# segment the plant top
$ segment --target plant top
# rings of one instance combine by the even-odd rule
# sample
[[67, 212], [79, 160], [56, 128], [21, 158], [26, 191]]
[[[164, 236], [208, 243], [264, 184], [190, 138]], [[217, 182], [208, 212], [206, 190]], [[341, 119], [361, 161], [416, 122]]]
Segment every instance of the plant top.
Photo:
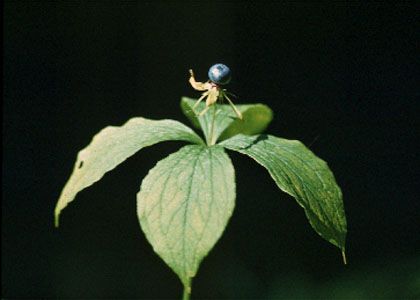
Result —
[[[221, 86], [228, 83], [231, 77], [230, 69], [221, 63], [210, 67], [208, 82], [197, 82], [191, 69], [189, 82], [195, 90], [203, 92], [198, 100], [185, 97], [181, 98], [181, 109], [195, 128], [202, 131], [205, 141], [190, 128], [176, 120], [153, 120], [140, 117], [134, 117], [121, 126], [108, 126], [95, 135], [89, 145], [79, 152], [71, 175], [59, 197], [54, 214], [57, 228], [62, 210], [73, 201], [78, 193], [98, 181], [107, 173], [143, 148], [165, 141], [175, 140], [190, 143], [176, 152], [159, 161], [142, 181], [137, 196], [137, 214], [141, 228], [154, 250], [179, 277], [184, 286], [183, 299], [190, 299], [192, 278], [196, 276], [201, 261], [215, 245], [225, 229], [235, 207], [236, 190], [235, 171], [226, 150], [235, 151], [248, 156], [266, 169], [280, 190], [292, 196], [303, 210], [311, 226], [317, 234], [341, 250], [345, 262], [345, 241], [347, 230], [342, 194], [328, 165], [300, 142], [262, 133], [274, 117], [271, 109], [264, 104], [244, 104], [235, 106]], [[226, 99], [229, 104], [221, 104]]]

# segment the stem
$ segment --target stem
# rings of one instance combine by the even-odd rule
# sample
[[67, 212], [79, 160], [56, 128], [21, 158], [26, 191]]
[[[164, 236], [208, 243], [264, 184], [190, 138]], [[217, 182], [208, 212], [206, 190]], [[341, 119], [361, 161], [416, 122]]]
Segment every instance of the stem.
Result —
[[212, 116], [212, 120], [210, 132], [210, 137], [208, 143], [209, 146], [214, 145], [216, 141], [214, 137], [214, 126], [216, 117], [216, 113], [217, 107], [216, 108], [217, 103], [214, 103], [213, 106], [214, 106]]
[[182, 300], [189, 300], [191, 295], [191, 279], [189, 279], [187, 284], [184, 284], [184, 287]]
[[190, 298], [190, 293], [189, 289], [191, 289], [185, 286], [184, 289], [182, 300], [189, 300]]
[[344, 265], [347, 265], [347, 260], [345, 252], [345, 250], [342, 250], [342, 256]]

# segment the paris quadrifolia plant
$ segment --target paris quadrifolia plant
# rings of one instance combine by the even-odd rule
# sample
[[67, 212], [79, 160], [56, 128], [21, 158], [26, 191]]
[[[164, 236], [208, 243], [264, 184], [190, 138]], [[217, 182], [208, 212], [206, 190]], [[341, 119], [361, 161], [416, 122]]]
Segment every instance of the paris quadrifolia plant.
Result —
[[208, 74], [209, 80], [205, 82], [197, 82], [191, 69], [189, 82], [194, 89], [203, 92], [198, 100], [185, 97], [181, 98], [181, 109], [195, 128], [202, 130], [205, 141], [190, 128], [175, 120], [153, 120], [140, 117], [134, 117], [121, 126], [108, 126], [95, 135], [89, 145], [78, 153], [74, 169], [61, 194], [55, 209], [55, 227], [59, 225], [60, 212], [76, 197], [77, 193], [98, 181], [106, 174], [141, 149], [164, 141], [175, 140], [190, 143], [158, 162], [142, 181], [137, 197], [137, 214], [141, 228], [154, 250], [179, 277], [184, 287], [183, 299], [190, 299], [192, 279], [196, 276], [200, 263], [213, 247], [224, 231], [235, 207], [235, 171], [226, 150], [236, 151], [250, 157], [267, 170], [280, 190], [292, 196], [303, 209], [312, 228], [323, 238], [340, 249], [345, 263], [346, 220], [341, 191], [326, 162], [316, 156], [300, 142], [262, 133], [273, 118], [272, 110], [264, 104], [248, 104], [235, 106], [224, 86], [229, 83], [231, 76], [230, 68], [220, 63], [210, 67]]

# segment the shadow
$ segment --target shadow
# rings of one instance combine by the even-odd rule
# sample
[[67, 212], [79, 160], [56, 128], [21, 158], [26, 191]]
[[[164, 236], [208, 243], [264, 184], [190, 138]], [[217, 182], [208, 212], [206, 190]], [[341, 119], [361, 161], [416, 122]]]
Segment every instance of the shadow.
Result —
[[268, 135], [266, 134], [261, 134], [257, 136], [256, 136], [254, 141], [247, 146], [240, 149], [244, 149], [245, 150], [260, 142], [268, 139]]

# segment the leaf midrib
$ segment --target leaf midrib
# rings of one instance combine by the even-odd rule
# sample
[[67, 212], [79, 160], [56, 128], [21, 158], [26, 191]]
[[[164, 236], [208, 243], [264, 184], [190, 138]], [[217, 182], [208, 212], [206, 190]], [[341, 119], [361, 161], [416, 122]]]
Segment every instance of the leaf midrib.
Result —
[[[186, 204], [184, 210], [183, 230], [182, 228], [183, 236], [182, 248], [183, 256], [183, 261], [184, 271], [185, 273], [187, 269], [186, 266], [185, 245], [186, 240], [185, 242], [186, 233], [185, 235], [188, 214], [187, 214], [189, 203], [190, 205], [190, 200], [191, 192], [197, 165], [202, 153], [206, 148], [202, 147], [197, 154], [192, 170], [191, 179], [188, 188], [186, 200]], [[185, 274], [187, 278], [187, 282], [184, 283], [184, 285], [188, 285], [188, 279], [190, 278], [189, 274]]]

